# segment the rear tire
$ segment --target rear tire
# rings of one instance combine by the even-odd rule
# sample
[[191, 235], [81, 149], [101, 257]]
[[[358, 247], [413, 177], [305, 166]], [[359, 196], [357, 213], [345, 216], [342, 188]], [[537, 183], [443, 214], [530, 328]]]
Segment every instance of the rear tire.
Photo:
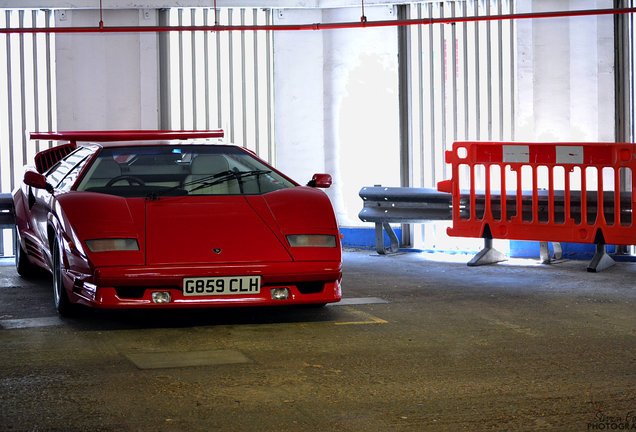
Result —
[[23, 277], [27, 277], [32, 275], [34, 269], [34, 265], [30, 263], [27, 256], [27, 252], [23, 249], [19, 241], [17, 243], [15, 259], [16, 270], [19, 275]]
[[63, 282], [61, 252], [59, 242], [55, 238], [52, 250], [53, 272], [53, 286], [55, 306], [59, 314], [64, 317], [74, 316], [76, 312], [77, 306], [71, 303], [68, 297]]

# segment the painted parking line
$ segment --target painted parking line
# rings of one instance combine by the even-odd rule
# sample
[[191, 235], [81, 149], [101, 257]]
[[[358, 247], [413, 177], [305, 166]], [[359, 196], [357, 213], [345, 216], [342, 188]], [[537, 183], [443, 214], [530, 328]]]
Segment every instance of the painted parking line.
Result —
[[[329, 307], [338, 307], [361, 318], [361, 320], [342, 322], [334, 322], [334, 324], [339, 325], [370, 324], [388, 323], [384, 320], [373, 316], [365, 312], [360, 311], [350, 306], [374, 304], [386, 304], [391, 303], [384, 299], [376, 297], [364, 297], [360, 298], [346, 298], [337, 303], [330, 304]], [[51, 316], [49, 317], [44, 317], [20, 319], [8, 319], [0, 320], [0, 329], [8, 330], [63, 326], [65, 324], [59, 316]]]
[[229, 364], [249, 363], [250, 361], [244, 354], [239, 351], [233, 350], [207, 350], [203, 351], [186, 351], [154, 352], [146, 353], [142, 352], [130, 353], [122, 353], [125, 357], [140, 369], [152, 369], [175, 368], [224, 365]]
[[338, 322], [334, 322], [335, 325], [355, 325], [378, 324], [385, 324], [389, 322], [382, 319], [374, 316], [368, 313], [361, 311], [349, 306], [343, 306], [343, 308], [349, 312], [361, 318], [361, 321]]
[[0, 320], [0, 328], [5, 329], [22, 329], [42, 327], [46, 327], [61, 326], [65, 323], [57, 316], [52, 316], [50, 317], [29, 318], [25, 319], [16, 319]]
[[328, 306], [336, 307], [340, 307], [350, 313], [358, 316], [361, 320], [340, 322], [332, 322], [336, 325], [355, 325], [378, 324], [385, 324], [389, 322], [365, 312], [361, 311], [350, 306], [358, 305], [379, 304], [386, 304], [390, 303], [388, 300], [377, 297], [363, 297], [361, 298], [343, 298], [340, 302], [331, 304]]
[[378, 297], [364, 297], [360, 298], [343, 298], [340, 302], [329, 304], [332, 306], [343, 306], [355, 305], [378, 304], [386, 304], [390, 303], [389, 301]]

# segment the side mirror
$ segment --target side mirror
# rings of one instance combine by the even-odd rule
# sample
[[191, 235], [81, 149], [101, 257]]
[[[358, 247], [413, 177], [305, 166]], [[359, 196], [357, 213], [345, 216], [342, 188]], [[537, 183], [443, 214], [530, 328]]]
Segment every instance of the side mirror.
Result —
[[312, 179], [308, 182], [307, 186], [319, 188], [329, 188], [332, 184], [332, 179], [331, 175], [327, 174], [314, 174]]
[[25, 172], [24, 179], [24, 183], [27, 185], [37, 189], [44, 189], [51, 193], [53, 192], [53, 188], [46, 180], [45, 176], [33, 170], [29, 170]]

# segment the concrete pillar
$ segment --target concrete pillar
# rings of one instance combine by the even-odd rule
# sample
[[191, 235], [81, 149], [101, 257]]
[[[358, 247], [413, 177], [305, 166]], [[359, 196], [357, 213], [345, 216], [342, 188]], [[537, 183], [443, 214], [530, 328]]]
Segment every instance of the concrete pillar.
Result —
[[[324, 83], [325, 153], [327, 171], [334, 174], [334, 188], [329, 191], [340, 225], [349, 227], [366, 226], [357, 216], [362, 206], [362, 201], [358, 194], [362, 187], [377, 184], [400, 186], [400, 166], [398, 80], [398, 58], [397, 27], [383, 28], [347, 29], [324, 32]], [[360, 8], [325, 9], [322, 22], [354, 22], [360, 20]], [[384, 6], [365, 8], [365, 14], [370, 21], [390, 20], [395, 19], [393, 7]]]
[[[300, 31], [298, 32], [274, 32], [274, 73], [276, 156], [276, 166], [297, 181], [303, 183], [311, 179], [311, 174], [325, 171], [324, 153], [323, 108], [323, 31]], [[274, 11], [274, 24], [321, 22], [321, 10], [289, 9]]]
[[[352, 29], [292, 32], [278, 32], [274, 35], [276, 118], [277, 167], [299, 181], [305, 181], [314, 172], [324, 171], [332, 175], [335, 183], [327, 192], [331, 199], [341, 226], [359, 226], [363, 223], [356, 217], [362, 205], [358, 193], [361, 187], [380, 183], [390, 186], [399, 186], [399, 151], [397, 73], [397, 35], [395, 27], [378, 29]], [[335, 8], [320, 10], [288, 9], [275, 14], [275, 23], [350, 22], [360, 20], [360, 8]], [[394, 19], [392, 7], [366, 7], [366, 14], [369, 20], [381, 20]]]
[[[55, 54], [56, 60], [57, 130], [157, 129], [159, 124], [158, 71], [157, 33], [128, 33], [114, 34], [56, 34]], [[104, 10], [103, 17], [105, 25], [122, 26], [157, 25], [157, 10]], [[60, 10], [55, 13], [56, 27], [75, 26], [97, 26], [99, 22], [99, 10]]]

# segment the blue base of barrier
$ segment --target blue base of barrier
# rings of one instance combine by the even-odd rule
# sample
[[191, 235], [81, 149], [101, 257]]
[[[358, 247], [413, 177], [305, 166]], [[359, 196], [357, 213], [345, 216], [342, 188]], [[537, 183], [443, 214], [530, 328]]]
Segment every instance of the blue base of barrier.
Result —
[[[562, 243], [563, 254], [563, 258], [572, 259], [589, 260], [595, 255], [595, 244], [584, 244]], [[533, 258], [537, 256], [537, 252], [539, 249], [539, 242], [533, 241], [524, 241], [510, 240], [510, 252], [511, 256], [521, 258]], [[615, 253], [615, 247], [611, 245], [607, 245], [607, 253]], [[553, 253], [552, 243], [549, 244], [550, 253]]]
[[[362, 249], [375, 250], [375, 228], [347, 228], [341, 227], [340, 231], [343, 236], [342, 243], [344, 247], [348, 247]], [[389, 238], [386, 232], [383, 232], [384, 242], [385, 247], [389, 247], [391, 243]], [[394, 231], [399, 240], [401, 237], [401, 228], [394, 228]]]
[[[564, 259], [581, 260], [589, 260], [594, 257], [596, 250], [595, 244], [561, 243]], [[539, 248], [539, 242], [531, 241], [524, 241], [510, 240], [510, 256], [520, 258], [536, 258]], [[625, 261], [636, 262], [636, 256], [628, 255], [614, 255], [617, 248], [613, 245], [606, 245], [606, 251], [617, 261]], [[554, 253], [551, 242], [549, 245], [550, 254]]]
[[[368, 250], [375, 250], [375, 232], [374, 228], [349, 228], [341, 227], [340, 231], [343, 236], [342, 243], [344, 247]], [[562, 243], [563, 253], [563, 259], [582, 260], [591, 260], [595, 253], [596, 249], [594, 244]], [[539, 258], [539, 242], [531, 241], [524, 241], [510, 240], [510, 258]], [[612, 255], [612, 258], [618, 261], [636, 262], [636, 256], [624, 255], [614, 255], [616, 247], [612, 245], [607, 245], [607, 253]], [[409, 248], [400, 248], [401, 252], [409, 251], [416, 252], [434, 252], [458, 254], [457, 250], [451, 251], [444, 251], [443, 248], [434, 250], [428, 250]], [[387, 234], [384, 232], [384, 243], [386, 247], [390, 246], [390, 241]], [[393, 229], [399, 239], [401, 236], [401, 229]], [[551, 243], [549, 246], [551, 255], [553, 252]], [[475, 253], [467, 250], [466, 254], [473, 254]]]

